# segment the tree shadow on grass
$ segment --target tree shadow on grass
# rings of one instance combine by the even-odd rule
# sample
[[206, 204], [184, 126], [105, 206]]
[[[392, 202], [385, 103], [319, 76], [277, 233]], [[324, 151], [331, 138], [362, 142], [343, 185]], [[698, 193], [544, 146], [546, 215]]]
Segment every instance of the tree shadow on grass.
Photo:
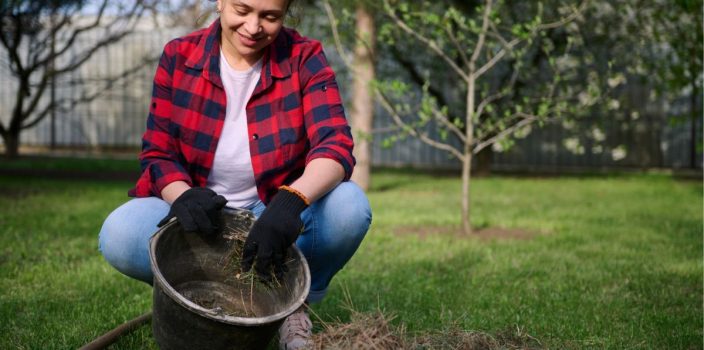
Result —
[[0, 176], [6, 176], [28, 178], [42, 178], [56, 180], [83, 181], [125, 181], [136, 182], [139, 176], [139, 171], [113, 170], [82, 170], [60, 169], [0, 169]]
[[39, 189], [33, 188], [9, 187], [0, 186], [0, 198], [15, 199], [19, 199], [43, 193]]

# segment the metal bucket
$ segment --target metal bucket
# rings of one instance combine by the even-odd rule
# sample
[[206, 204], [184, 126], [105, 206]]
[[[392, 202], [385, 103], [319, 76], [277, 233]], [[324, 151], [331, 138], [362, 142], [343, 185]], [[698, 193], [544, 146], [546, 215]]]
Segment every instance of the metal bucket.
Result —
[[291, 314], [303, 304], [310, 288], [310, 273], [304, 256], [295, 245], [288, 249], [287, 271], [276, 286], [248, 285], [228, 273], [227, 264], [236, 263], [228, 259], [238, 243], [233, 237], [234, 233], [246, 234], [255, 220], [254, 216], [249, 210], [225, 211], [221, 217], [220, 227], [225, 227], [222, 233], [206, 239], [197, 234], [184, 232], [179, 224], [173, 221], [165, 225], [150, 240], [150, 260], [154, 277], [153, 296], [153, 334], [160, 349], [265, 349], [285, 318]]

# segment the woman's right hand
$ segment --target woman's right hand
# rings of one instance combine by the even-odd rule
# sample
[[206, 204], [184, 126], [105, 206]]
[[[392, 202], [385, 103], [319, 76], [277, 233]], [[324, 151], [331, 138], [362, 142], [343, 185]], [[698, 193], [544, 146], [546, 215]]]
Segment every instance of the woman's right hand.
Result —
[[227, 201], [222, 195], [218, 195], [210, 189], [201, 187], [195, 187], [187, 190], [180, 195], [172, 204], [168, 215], [159, 222], [158, 227], [163, 226], [175, 216], [178, 221], [186, 232], [199, 232], [204, 235], [212, 235], [216, 233], [218, 229], [217, 224], [220, 212], [227, 202]]

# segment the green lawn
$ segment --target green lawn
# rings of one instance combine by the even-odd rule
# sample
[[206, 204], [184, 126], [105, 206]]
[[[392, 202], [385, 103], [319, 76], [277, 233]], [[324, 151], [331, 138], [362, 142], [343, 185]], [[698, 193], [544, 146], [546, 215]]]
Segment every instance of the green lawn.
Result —
[[[480, 227], [530, 230], [535, 236], [522, 240], [492, 240], [458, 237], [460, 183], [457, 179], [397, 171], [377, 171], [373, 176], [374, 187], [369, 194], [374, 213], [373, 226], [357, 254], [332, 283], [328, 299], [313, 308], [325, 322], [349, 319], [345, 297], [348, 293], [355, 311], [367, 312], [378, 310], [396, 316], [394, 324], [404, 324], [410, 334], [423, 334], [458, 328], [495, 334], [518, 329], [550, 348], [604, 348], [701, 349], [703, 333], [702, 182], [681, 182], [664, 175], [617, 175], [598, 177], [533, 178], [492, 177], [474, 180], [472, 195], [474, 225]], [[97, 233], [107, 213], [124, 201], [131, 182], [81, 181], [0, 175], [0, 349], [53, 349], [76, 348], [118, 325], [151, 309], [151, 288], [122, 276], [105, 263], [97, 249]], [[116, 349], [155, 348], [149, 327], [144, 327], [117, 343]], [[135, 164], [125, 163], [127, 171]]]
[[139, 171], [139, 162], [137, 158], [138, 152], [134, 152], [134, 157], [130, 158], [126, 155], [114, 158], [92, 158], [88, 157], [80, 158], [46, 157], [48, 156], [29, 156], [23, 157], [10, 161], [3, 159], [0, 163], [0, 171], [5, 170], [25, 170], [29, 169], [45, 171], [63, 170], [68, 171], [102, 172], [100, 171], [113, 172]]

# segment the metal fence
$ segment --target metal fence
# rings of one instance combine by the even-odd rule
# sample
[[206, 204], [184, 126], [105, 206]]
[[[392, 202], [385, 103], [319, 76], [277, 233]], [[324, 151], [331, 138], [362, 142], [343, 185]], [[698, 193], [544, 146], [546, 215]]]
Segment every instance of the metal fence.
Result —
[[[78, 104], [69, 110], [57, 109], [54, 114], [55, 121], [49, 116], [33, 128], [24, 130], [21, 134], [21, 144], [27, 146], [48, 146], [52, 144], [63, 147], [135, 146], [140, 144], [141, 133], [144, 129], [148, 103], [151, 93], [151, 86], [156, 64], [143, 65], [142, 60], [146, 57], [158, 58], [161, 50], [169, 37], [175, 36], [173, 32], [137, 31], [126, 38], [95, 53], [90, 60], [76, 70], [60, 76], [56, 80], [53, 87], [57, 101], [67, 100], [74, 101], [98, 93], [98, 97], [91, 101]], [[7, 126], [14, 102], [18, 86], [6, 70], [0, 70], [0, 119]], [[71, 51], [61, 60], [68, 60], [82, 51], [85, 46], [98, 39], [97, 33], [93, 36], [84, 36], [71, 47]], [[50, 92], [46, 92], [39, 105], [48, 104]], [[108, 81], [112, 81], [112, 86], [105, 88]], [[129, 71], [128, 75], [120, 76]], [[58, 66], [64, 62], [57, 62]]]
[[[598, 120], [594, 117], [578, 121], [572, 130], [587, 130], [598, 121], [605, 134], [603, 141], [597, 143], [581, 135], [568, 136], [572, 133], [561, 124], [548, 124], [541, 128], [535, 126], [527, 137], [516, 140], [515, 145], [506, 151], [492, 151], [492, 168], [497, 169], [523, 171], [559, 171], [568, 168], [583, 170], [587, 169], [646, 168], [690, 168], [690, 124], [670, 124], [664, 116], [654, 115], [644, 117], [624, 123], [616, 120]], [[381, 147], [382, 141], [388, 134], [375, 134], [375, 144], [373, 150], [373, 165], [412, 166], [427, 168], [437, 167], [451, 169], [460, 169], [460, 163], [447, 152], [438, 150], [424, 144], [417, 139], [409, 138], [398, 141], [391, 147]], [[378, 112], [375, 126], [382, 128], [392, 121], [383, 114]], [[702, 169], [702, 154], [700, 150], [696, 155], [697, 162], [696, 167]], [[579, 139], [579, 145], [570, 147], [570, 141]], [[701, 120], [696, 131], [701, 141]], [[431, 137], [436, 136], [431, 127], [427, 131]]]
[[[569, 167], [591, 168], [632, 167], [642, 168], [650, 167], [680, 168], [689, 166], [690, 124], [670, 125], [662, 108], [657, 108], [627, 122], [609, 120], [609, 116], [601, 117], [605, 138], [599, 145], [583, 142], [581, 148], [571, 150], [564, 137], [569, 133], [560, 125], [548, 125], [543, 128], [536, 128], [525, 138], [517, 140], [515, 147], [505, 152], [493, 152], [494, 167], [522, 170]], [[21, 145], [47, 147], [51, 145], [92, 149], [104, 147], [139, 147], [147, 115], [153, 75], [156, 67], [155, 63], [143, 67], [126, 79], [121, 80], [92, 102], [79, 105], [68, 111], [57, 111], [54, 124], [49, 117], [33, 128], [21, 132]], [[187, 28], [166, 31], [139, 30], [127, 38], [99, 52], [87, 63], [78, 70], [57, 79], [55, 90], [57, 98], [79, 97], [81, 93], [95, 91], [101, 87], [101, 77], [110, 76], [134, 66], [147, 54], [158, 56], [167, 41], [186, 32]], [[382, 147], [383, 139], [390, 135], [380, 131], [374, 135], [372, 163], [378, 165], [459, 168], [459, 163], [445, 152], [436, 150], [410, 138], [398, 141], [390, 148]], [[16, 93], [16, 85], [6, 69], [0, 69], [0, 118], [6, 126]], [[351, 82], [339, 64], [331, 45], [326, 45], [328, 56], [337, 68], [343, 97], [348, 101]], [[382, 130], [389, 127], [391, 120], [379, 107], [375, 119], [375, 128]], [[580, 122], [587, 126], [593, 123], [593, 119]], [[701, 157], [698, 153], [698, 167], [702, 166]], [[701, 124], [696, 131], [701, 136]], [[76, 51], [83, 44], [77, 42]], [[80, 88], [74, 83], [81, 82]]]

